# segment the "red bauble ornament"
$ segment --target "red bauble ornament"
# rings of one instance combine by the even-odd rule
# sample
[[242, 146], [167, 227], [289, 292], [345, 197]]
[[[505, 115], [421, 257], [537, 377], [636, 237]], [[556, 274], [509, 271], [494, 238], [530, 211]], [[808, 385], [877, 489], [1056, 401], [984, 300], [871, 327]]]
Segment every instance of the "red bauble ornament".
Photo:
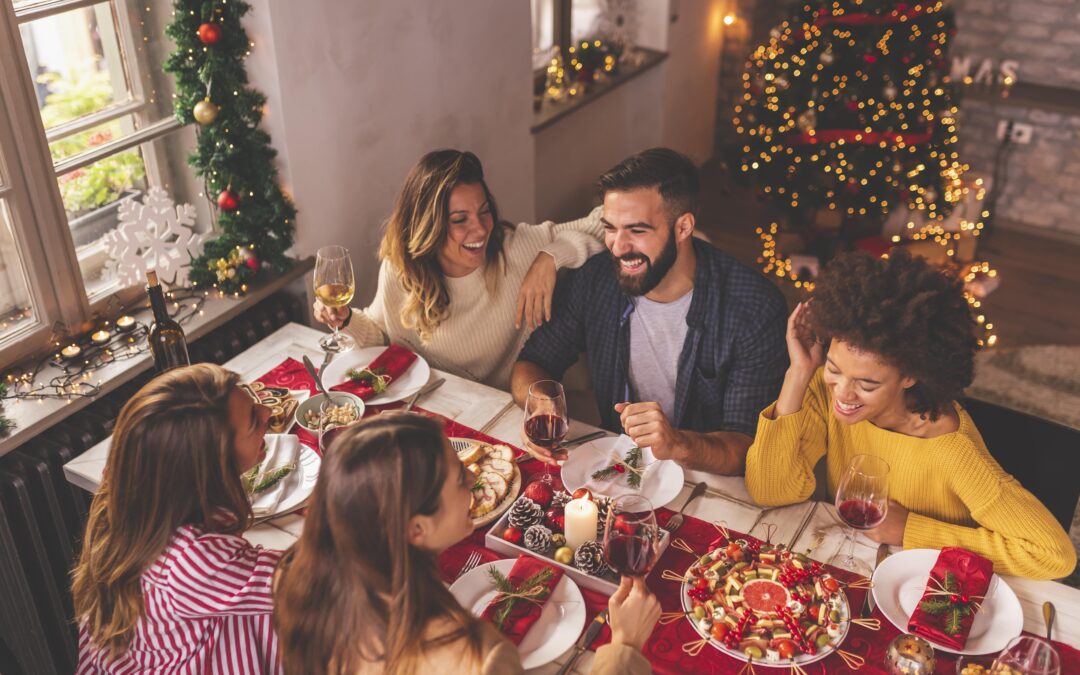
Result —
[[239, 199], [237, 194], [227, 188], [219, 194], [217, 200], [217, 204], [219, 208], [225, 211], [233, 211], [239, 206]]
[[520, 543], [523, 537], [521, 530], [515, 527], [508, 527], [503, 533], [502, 538], [508, 542], [516, 544]]
[[549, 509], [545, 514], [545, 524], [554, 532], [564, 532], [565, 527], [565, 517], [561, 510], [553, 509]]
[[550, 485], [541, 481], [534, 481], [527, 486], [523, 492], [524, 496], [539, 504], [543, 508], [547, 508], [551, 502], [553, 497], [553, 490]]
[[845, 104], [848, 109], [853, 112], [858, 110], [858, 101], [847, 101]]
[[591, 492], [588, 488], [579, 488], [572, 493], [572, 499], [579, 499], [584, 498], [589, 500], [593, 500], [593, 496]]
[[863, 55], [863, 59], [865, 63], [871, 64], [875, 63], [878, 59], [876, 55], [869, 53]]
[[246, 259], [245, 263], [248, 268], [254, 271], [258, 270], [259, 266], [259, 261], [253, 256]]
[[204, 45], [212, 45], [218, 42], [222, 35], [222, 29], [218, 24], [210, 23], [204, 23], [199, 26], [197, 32], [198, 38]]
[[907, 3], [897, 3], [896, 8], [897, 12], [906, 12], [908, 8], [908, 7]]

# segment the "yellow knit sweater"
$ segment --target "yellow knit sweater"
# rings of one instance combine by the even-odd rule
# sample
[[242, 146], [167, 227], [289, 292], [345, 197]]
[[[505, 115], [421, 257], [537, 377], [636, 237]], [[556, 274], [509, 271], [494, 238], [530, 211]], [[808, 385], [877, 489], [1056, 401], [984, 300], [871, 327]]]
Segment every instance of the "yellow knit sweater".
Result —
[[761, 505], [783, 505], [807, 500], [815, 490], [814, 466], [826, 455], [829, 496], [833, 495], [852, 455], [872, 453], [890, 464], [889, 497], [910, 511], [904, 535], [903, 548], [962, 547], [989, 558], [998, 572], [1032, 578], [1051, 579], [1069, 575], [1076, 563], [1076, 552], [1067, 534], [1048, 510], [993, 459], [969, 415], [959, 404], [953, 404], [961, 420], [957, 431], [932, 438], [920, 438], [882, 429], [865, 420], [850, 426], [838, 421], [832, 413], [832, 398], [819, 369], [808, 388], [800, 411], [775, 419], [775, 403], [761, 413], [755, 439], [747, 454], [746, 483], [750, 496]]

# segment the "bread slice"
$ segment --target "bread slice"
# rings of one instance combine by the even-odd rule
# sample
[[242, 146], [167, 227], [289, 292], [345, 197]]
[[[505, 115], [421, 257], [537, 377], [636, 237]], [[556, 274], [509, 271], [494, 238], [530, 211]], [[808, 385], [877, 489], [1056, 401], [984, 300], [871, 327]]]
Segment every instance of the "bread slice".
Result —
[[478, 462], [486, 456], [486, 448], [482, 445], [473, 443], [461, 450], [456, 451], [460, 461], [466, 465], [474, 464]]

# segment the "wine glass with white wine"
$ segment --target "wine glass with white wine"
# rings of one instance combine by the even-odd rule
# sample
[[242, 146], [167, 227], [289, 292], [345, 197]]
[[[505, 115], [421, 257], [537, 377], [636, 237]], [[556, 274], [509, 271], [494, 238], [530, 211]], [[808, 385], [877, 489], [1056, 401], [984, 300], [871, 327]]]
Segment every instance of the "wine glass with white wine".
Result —
[[[314, 287], [316, 296], [325, 307], [337, 309], [348, 306], [354, 296], [355, 286], [352, 263], [347, 249], [341, 246], [333, 245], [320, 248], [317, 253], [317, 258], [314, 270]], [[347, 352], [355, 348], [356, 344], [352, 337], [339, 331], [338, 327], [332, 326], [332, 333], [322, 338], [319, 344], [326, 352], [337, 353]]]

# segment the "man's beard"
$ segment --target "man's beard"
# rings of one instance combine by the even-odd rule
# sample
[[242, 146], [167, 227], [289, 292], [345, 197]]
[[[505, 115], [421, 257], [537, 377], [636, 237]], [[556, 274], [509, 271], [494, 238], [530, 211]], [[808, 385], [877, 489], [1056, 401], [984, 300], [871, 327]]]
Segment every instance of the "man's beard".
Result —
[[[643, 296], [652, 291], [663, 279], [673, 266], [677, 257], [677, 248], [674, 233], [670, 232], [666, 244], [654, 262], [643, 254], [635, 253], [619, 257], [611, 256], [615, 267], [617, 282], [621, 292], [631, 296]], [[643, 260], [646, 268], [643, 274], [631, 276], [624, 273], [621, 266], [623, 260], [628, 261]]]

